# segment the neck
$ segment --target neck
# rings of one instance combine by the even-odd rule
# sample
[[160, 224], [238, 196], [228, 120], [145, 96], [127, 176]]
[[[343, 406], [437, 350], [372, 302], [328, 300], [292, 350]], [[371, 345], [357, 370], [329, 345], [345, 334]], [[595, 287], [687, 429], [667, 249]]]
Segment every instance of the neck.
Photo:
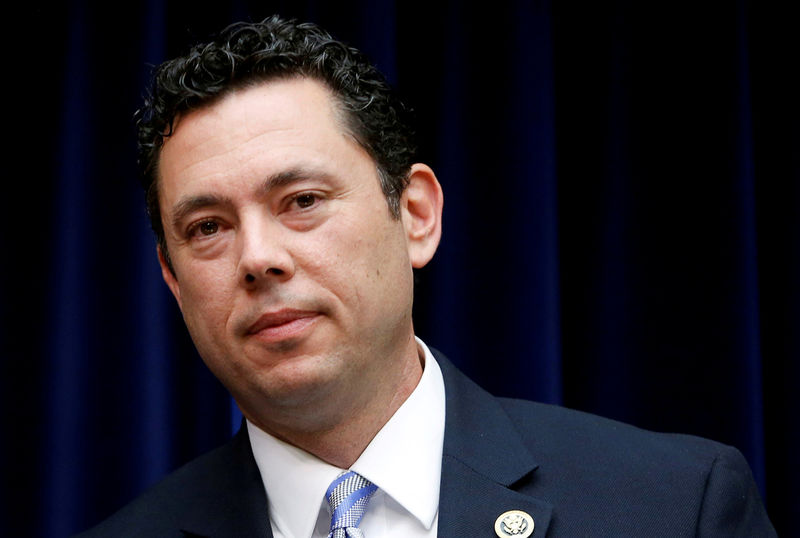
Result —
[[350, 468], [377, 434], [416, 388], [422, 374], [424, 357], [412, 337], [412, 346], [403, 354], [401, 359], [393, 362], [394, 367], [383, 372], [378, 383], [371, 384], [370, 390], [361, 393], [361, 398], [354, 398], [352, 391], [326, 398], [327, 402], [315, 402], [312, 407], [278, 415], [274, 411], [266, 413], [254, 413], [243, 407], [242, 412], [249, 421], [267, 433], [307, 452], [334, 466], [345, 469]]

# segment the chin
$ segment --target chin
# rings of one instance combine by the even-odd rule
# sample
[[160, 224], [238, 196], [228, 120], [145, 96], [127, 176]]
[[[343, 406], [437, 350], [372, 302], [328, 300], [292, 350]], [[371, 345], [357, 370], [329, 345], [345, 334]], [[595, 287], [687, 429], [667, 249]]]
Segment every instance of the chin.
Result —
[[331, 358], [305, 355], [297, 355], [290, 357], [284, 357], [277, 362], [269, 361], [271, 365], [258, 367], [245, 374], [245, 379], [250, 392], [255, 393], [256, 397], [270, 403], [281, 406], [290, 405], [306, 405], [323, 397], [330, 392], [341, 375]]

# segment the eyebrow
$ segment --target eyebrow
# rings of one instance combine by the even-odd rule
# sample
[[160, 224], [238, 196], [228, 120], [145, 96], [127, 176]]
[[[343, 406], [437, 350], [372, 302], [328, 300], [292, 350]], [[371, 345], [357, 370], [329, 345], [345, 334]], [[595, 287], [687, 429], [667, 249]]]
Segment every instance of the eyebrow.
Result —
[[267, 193], [271, 190], [289, 185], [302, 180], [311, 179], [330, 179], [330, 174], [318, 168], [295, 167], [269, 176], [262, 184], [262, 192]]
[[179, 226], [182, 220], [195, 211], [208, 207], [227, 204], [231, 203], [231, 198], [214, 195], [200, 195], [196, 196], [191, 196], [183, 198], [176, 203], [173, 207], [173, 211], [172, 224], [174, 228]]
[[[173, 207], [173, 214], [172, 221], [173, 227], [178, 227], [181, 221], [195, 211], [209, 207], [232, 204], [232, 198], [211, 194], [201, 194], [180, 199]], [[262, 182], [260, 190], [265, 194], [275, 189], [287, 186], [304, 179], [317, 178], [325, 179], [331, 177], [328, 173], [318, 169], [311, 168], [295, 167], [269, 176]]]

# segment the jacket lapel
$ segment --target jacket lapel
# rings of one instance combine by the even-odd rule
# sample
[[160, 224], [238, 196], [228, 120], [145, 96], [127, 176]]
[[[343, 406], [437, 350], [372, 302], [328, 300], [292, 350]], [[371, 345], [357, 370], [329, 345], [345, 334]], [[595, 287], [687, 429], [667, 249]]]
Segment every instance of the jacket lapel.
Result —
[[470, 536], [495, 536], [494, 528], [497, 517], [509, 510], [521, 510], [528, 513], [534, 520], [533, 538], [544, 537], [551, 519], [552, 506], [546, 502], [515, 491], [514, 486], [535, 472], [537, 465], [520, 437], [516, 428], [497, 400], [464, 376], [439, 352], [433, 351], [444, 377], [446, 400], [446, 418], [440, 494], [438, 536], [442, 538]]

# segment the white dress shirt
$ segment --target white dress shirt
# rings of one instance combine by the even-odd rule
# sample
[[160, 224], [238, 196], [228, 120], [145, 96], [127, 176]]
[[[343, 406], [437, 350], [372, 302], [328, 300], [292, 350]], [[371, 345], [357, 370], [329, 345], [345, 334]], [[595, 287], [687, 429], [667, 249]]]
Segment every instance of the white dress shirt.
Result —
[[[365, 477], [379, 488], [371, 499], [360, 526], [367, 538], [401, 537], [406, 538], [436, 538], [437, 530], [440, 476], [445, 417], [445, 394], [441, 370], [426, 345], [417, 337], [417, 342], [424, 353], [425, 363], [421, 379], [413, 392], [378, 433], [350, 469]], [[329, 484], [345, 470], [331, 465], [300, 449], [273, 437], [247, 421], [247, 426], [252, 449], [267, 493], [269, 517], [274, 538], [326, 538], [329, 532], [331, 513], [324, 497]]]

